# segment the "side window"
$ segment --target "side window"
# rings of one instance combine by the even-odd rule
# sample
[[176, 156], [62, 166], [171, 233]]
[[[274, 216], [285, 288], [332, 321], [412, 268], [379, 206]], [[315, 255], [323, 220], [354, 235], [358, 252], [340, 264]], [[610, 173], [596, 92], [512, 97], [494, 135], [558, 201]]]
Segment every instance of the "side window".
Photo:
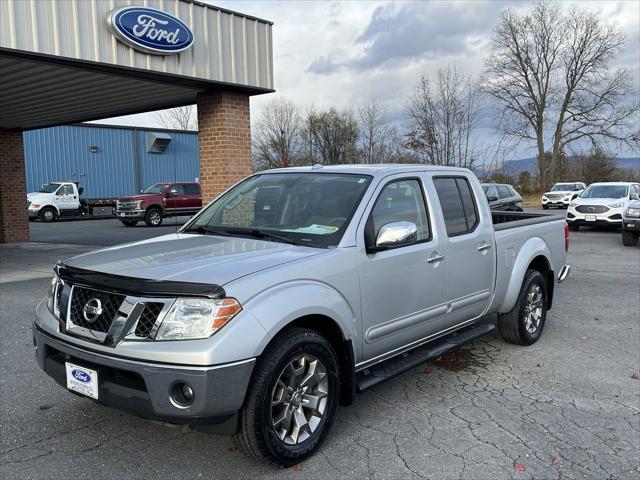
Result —
[[496, 199], [498, 199], [499, 198], [497, 190], [495, 186], [492, 186], [487, 188], [486, 193], [487, 198], [492, 197]]
[[414, 179], [400, 180], [394, 181], [385, 186], [379, 195], [375, 205], [371, 212], [370, 217], [373, 227], [373, 236], [376, 237], [381, 227], [386, 224], [393, 222], [406, 221], [414, 223], [417, 227], [417, 242], [425, 241], [430, 238], [430, 234], [426, 208], [421, 187], [418, 180]]
[[186, 195], [199, 195], [199, 190], [197, 185], [195, 184], [184, 184], [183, 187], [185, 196]]
[[499, 197], [502, 198], [502, 199], [511, 197], [512, 195], [508, 188], [505, 186], [498, 186], [497, 188], [499, 193]]
[[69, 186], [68, 185], [64, 185], [60, 187], [56, 194], [56, 195], [61, 196], [70, 195], [73, 193], [73, 189]]
[[471, 187], [466, 179], [458, 177], [435, 177], [434, 183], [444, 216], [448, 236], [453, 236], [467, 233], [472, 231], [478, 223], [478, 217]]
[[173, 192], [175, 192], [176, 195], [185, 195], [183, 186], [179, 184], [171, 185], [171, 186], [169, 190]]

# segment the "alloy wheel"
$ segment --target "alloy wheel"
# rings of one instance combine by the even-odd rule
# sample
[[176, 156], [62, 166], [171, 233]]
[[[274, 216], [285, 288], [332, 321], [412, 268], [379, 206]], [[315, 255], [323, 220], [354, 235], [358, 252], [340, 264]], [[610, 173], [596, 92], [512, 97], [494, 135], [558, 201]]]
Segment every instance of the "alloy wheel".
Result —
[[544, 303], [542, 289], [538, 283], [532, 283], [527, 292], [524, 311], [525, 328], [528, 333], [531, 334], [535, 333], [539, 326], [542, 319], [543, 311], [543, 305]]
[[329, 391], [329, 380], [326, 369], [322, 362], [313, 355], [301, 354], [296, 357], [284, 368], [272, 390], [271, 405], [271, 413], [272, 427], [277, 437], [286, 444], [291, 445], [298, 444], [309, 438], [318, 427], [325, 413]]

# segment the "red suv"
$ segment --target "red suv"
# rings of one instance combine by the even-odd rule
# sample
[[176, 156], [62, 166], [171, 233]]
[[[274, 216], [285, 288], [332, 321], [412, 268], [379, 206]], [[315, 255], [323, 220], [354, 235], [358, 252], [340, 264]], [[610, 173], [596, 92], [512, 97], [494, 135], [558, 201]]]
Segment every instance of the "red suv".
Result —
[[163, 182], [154, 184], [142, 191], [140, 195], [121, 197], [116, 203], [115, 215], [126, 227], [133, 227], [140, 221], [144, 220], [147, 226], [160, 226], [164, 218], [179, 215], [193, 215], [202, 208], [202, 198], [199, 184], [182, 182], [176, 183]]

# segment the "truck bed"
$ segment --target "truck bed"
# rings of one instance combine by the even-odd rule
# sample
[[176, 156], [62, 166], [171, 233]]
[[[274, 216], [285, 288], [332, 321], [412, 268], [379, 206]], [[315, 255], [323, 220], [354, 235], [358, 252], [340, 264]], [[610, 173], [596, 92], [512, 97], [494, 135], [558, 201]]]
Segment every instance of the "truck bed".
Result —
[[560, 220], [564, 220], [564, 216], [556, 214], [550, 213], [513, 212], [506, 212], [492, 211], [492, 218], [495, 230], [497, 231], [537, 224]]

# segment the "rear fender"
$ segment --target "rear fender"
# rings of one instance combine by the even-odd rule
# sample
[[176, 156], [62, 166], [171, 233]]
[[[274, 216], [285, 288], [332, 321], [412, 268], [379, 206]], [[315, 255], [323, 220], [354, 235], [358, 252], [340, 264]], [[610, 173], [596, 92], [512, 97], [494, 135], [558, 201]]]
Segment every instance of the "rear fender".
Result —
[[553, 270], [551, 253], [546, 243], [540, 237], [534, 237], [528, 239], [522, 246], [518, 253], [511, 273], [511, 277], [502, 302], [500, 306], [497, 310], [500, 313], [507, 313], [513, 308], [517, 300], [527, 270], [534, 259], [539, 256], [544, 257], [547, 262], [549, 269]]

